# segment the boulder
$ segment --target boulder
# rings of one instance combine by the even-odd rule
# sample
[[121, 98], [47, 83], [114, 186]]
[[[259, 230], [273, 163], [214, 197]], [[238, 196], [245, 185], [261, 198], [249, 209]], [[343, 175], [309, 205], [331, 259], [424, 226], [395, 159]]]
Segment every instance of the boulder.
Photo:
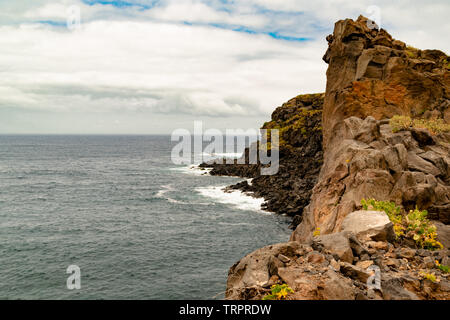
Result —
[[436, 176], [440, 175], [440, 170], [434, 166], [431, 162], [425, 160], [413, 152], [408, 152], [407, 160], [408, 162], [408, 168], [412, 171], [418, 171], [422, 172], [426, 174], [430, 174], [434, 176]]
[[353, 259], [353, 255], [352, 250], [349, 239], [349, 233], [341, 232], [340, 233], [336, 233], [314, 237], [313, 241], [313, 245], [322, 245], [325, 249], [329, 250], [338, 256], [340, 260], [352, 263]]
[[332, 270], [328, 270], [326, 273], [327, 279], [320, 288], [320, 292], [323, 299], [328, 300], [355, 300], [355, 295], [354, 291], [352, 287], [352, 282], [341, 275]]
[[293, 242], [282, 243], [265, 247], [255, 251], [246, 256], [232, 266], [229, 271], [227, 283], [226, 298], [229, 299], [238, 299], [239, 288], [242, 288], [254, 286], [261, 286], [268, 282], [269, 278], [273, 274], [269, 274], [269, 263], [271, 266], [271, 272], [278, 273], [280, 268], [284, 265], [279, 259], [275, 258], [280, 253], [288, 257], [294, 255], [296, 250], [300, 248], [300, 244]]
[[371, 272], [358, 266], [356, 266], [346, 262], [340, 262], [340, 272], [348, 277], [359, 281], [365, 284], [366, 284], [368, 279], [371, 275]]
[[383, 295], [383, 299], [388, 300], [419, 300], [418, 296], [412, 292], [404, 288], [402, 280], [396, 277], [390, 277], [382, 276], [381, 284]]
[[360, 239], [370, 240], [369, 239], [380, 241], [392, 241], [395, 237], [392, 223], [386, 213], [379, 211], [371, 211], [361, 210], [350, 213], [346, 216], [341, 225], [341, 230], [353, 233]]

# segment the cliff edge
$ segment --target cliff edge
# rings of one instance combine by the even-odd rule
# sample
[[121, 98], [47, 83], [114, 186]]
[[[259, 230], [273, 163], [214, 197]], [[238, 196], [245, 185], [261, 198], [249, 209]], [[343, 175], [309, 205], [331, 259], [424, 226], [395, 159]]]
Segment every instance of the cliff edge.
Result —
[[[287, 284], [293, 293], [286, 293], [289, 299], [450, 299], [449, 263], [450, 221], [450, 57], [438, 50], [418, 50], [392, 38], [384, 29], [370, 28], [373, 24], [361, 15], [357, 20], [347, 19], [336, 22], [333, 34], [327, 37], [329, 47], [323, 58], [329, 65], [327, 72], [327, 85], [320, 114], [322, 118], [321, 130], [314, 131], [322, 137], [323, 165], [319, 165], [320, 173], [311, 176], [316, 182], [310, 194], [310, 200], [294, 213], [301, 217], [289, 242], [266, 247], [249, 254], [229, 269], [226, 299], [261, 299], [270, 295], [274, 287]], [[290, 119], [299, 117], [305, 110], [285, 107], [272, 115], [272, 121], [265, 124], [264, 128], [280, 128], [283, 144], [288, 145], [298, 141], [286, 158], [291, 165], [282, 170], [278, 178], [259, 178], [267, 183], [262, 185], [270, 192], [270, 182], [289, 183], [296, 174], [302, 176], [307, 168], [291, 169], [299, 166], [303, 159], [297, 152], [308, 150], [308, 133], [299, 126], [290, 126]], [[281, 201], [286, 206], [296, 194], [295, 189], [290, 196]], [[307, 156], [312, 158], [317, 148]]]

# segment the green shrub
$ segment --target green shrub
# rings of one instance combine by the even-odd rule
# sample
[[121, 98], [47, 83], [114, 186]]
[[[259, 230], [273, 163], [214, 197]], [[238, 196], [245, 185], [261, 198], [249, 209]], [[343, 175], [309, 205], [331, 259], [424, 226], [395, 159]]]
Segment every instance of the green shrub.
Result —
[[396, 235], [397, 239], [406, 238], [413, 239], [419, 247], [431, 250], [442, 249], [443, 245], [438, 241], [436, 240], [437, 236], [436, 227], [426, 218], [428, 213], [426, 210], [421, 211], [416, 208], [415, 210], [410, 210], [408, 214], [405, 213], [401, 207], [397, 206], [394, 202], [382, 201], [378, 201], [374, 199], [362, 199], [361, 203], [364, 210], [384, 211], [386, 213], [393, 224], [394, 231]]
[[440, 264], [438, 260], [436, 260], [435, 263], [436, 263], [436, 267], [440, 270], [445, 273], [449, 273], [450, 271], [450, 267], [445, 265]]
[[263, 297], [263, 300], [281, 300], [285, 299], [288, 295], [289, 293], [293, 293], [294, 291], [286, 284], [277, 284], [271, 286], [271, 294], [269, 294]]
[[420, 211], [416, 208], [415, 210], [411, 210], [405, 217], [406, 225], [407, 237], [413, 238], [418, 245], [423, 248], [432, 250], [440, 248], [440, 249], [444, 248], [442, 244], [436, 240], [437, 235], [436, 228], [426, 217], [428, 213], [426, 210]]
[[421, 273], [422, 278], [425, 279], [429, 280], [434, 283], [438, 282], [438, 280], [434, 273]]

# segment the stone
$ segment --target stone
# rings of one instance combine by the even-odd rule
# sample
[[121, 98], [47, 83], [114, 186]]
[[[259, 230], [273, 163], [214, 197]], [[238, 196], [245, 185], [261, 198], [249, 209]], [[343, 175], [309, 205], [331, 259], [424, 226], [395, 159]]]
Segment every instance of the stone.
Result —
[[270, 276], [279, 274], [278, 273], [278, 268], [284, 267], [285, 265], [282, 261], [277, 258], [278, 257], [271, 256], [268, 261], [268, 268], [269, 274]]
[[411, 132], [414, 139], [418, 142], [420, 147], [422, 148], [428, 145], [432, 145], [436, 143], [435, 139], [433, 137], [430, 132], [426, 129], [420, 128], [412, 128]]
[[352, 234], [349, 236], [350, 246], [355, 257], [356, 256], [361, 256], [366, 255], [367, 257], [367, 250], [361, 242]]
[[369, 241], [367, 242], [366, 242], [369, 247], [379, 250], [388, 250], [388, 243], [384, 241]]
[[445, 248], [450, 248], [450, 225], [446, 225], [439, 221], [432, 221], [432, 222], [436, 227], [437, 238], [436, 238], [444, 247]]
[[389, 258], [383, 263], [387, 266], [395, 268], [399, 268], [401, 264], [399, 260], [397, 259], [391, 258]]
[[426, 268], [430, 269], [435, 267], [435, 259], [434, 261], [433, 257], [424, 257], [423, 260], [423, 264], [424, 268]]
[[334, 259], [333, 258], [330, 262], [330, 265], [334, 271], [339, 272], [340, 270], [340, 264]]
[[307, 261], [311, 263], [318, 264], [320, 264], [325, 261], [325, 257], [321, 254], [317, 252], [312, 252], [307, 255]]
[[284, 263], [287, 263], [291, 261], [291, 259], [282, 254], [279, 254], [278, 257], [279, 260]]
[[328, 270], [325, 275], [329, 278], [325, 282], [324, 280], [322, 287], [320, 288], [320, 292], [324, 299], [329, 300], [355, 300], [355, 295], [350, 280], [343, 277], [338, 274], [334, 271]]
[[387, 146], [382, 150], [384, 158], [388, 165], [389, 169], [394, 172], [399, 173], [403, 171], [407, 168], [407, 150], [403, 144], [397, 144], [394, 146]]
[[401, 280], [397, 278], [391, 277], [386, 278], [388, 279], [382, 277], [381, 288], [382, 286], [383, 298], [386, 300], [419, 300], [418, 296], [412, 292], [404, 288]]
[[267, 289], [271, 287], [273, 285], [277, 284], [279, 279], [280, 278], [276, 275], [272, 275], [269, 279], [267, 283], [263, 284], [262, 287]]
[[393, 229], [393, 225], [386, 214], [386, 213], [379, 211], [372, 211], [360, 210], [348, 214], [343, 221], [340, 230], [354, 233], [359, 239], [371, 239], [381, 241], [387, 240], [392, 241], [395, 237]]
[[431, 252], [429, 250], [423, 249], [418, 249], [417, 252], [418, 255], [422, 257], [424, 257], [431, 256]]
[[416, 254], [416, 250], [411, 248], [400, 248], [396, 253], [399, 258], [405, 258], [409, 260], [412, 260]]
[[375, 263], [371, 260], [366, 260], [364, 261], [360, 261], [356, 263], [356, 267], [358, 267], [364, 270], [368, 268], [370, 266], [374, 264]]
[[426, 174], [430, 174], [434, 176], [438, 176], [440, 174], [440, 170], [437, 168], [430, 162], [422, 158], [416, 154], [410, 151], [408, 154], [407, 158], [408, 164], [408, 168], [412, 171], [418, 171], [422, 172]]
[[340, 262], [340, 272], [346, 276], [359, 281], [366, 283], [371, 274], [371, 272], [365, 270], [359, 267], [353, 265], [346, 262]]
[[324, 248], [329, 250], [338, 256], [340, 260], [349, 262], [353, 262], [353, 255], [352, 250], [349, 239], [349, 234], [341, 232], [337, 233], [325, 235], [321, 235], [314, 238], [313, 243], [318, 243], [322, 244]]
[[[293, 255], [300, 247], [300, 244], [293, 242], [288, 242], [264, 247], [249, 254], [233, 265], [230, 269], [228, 274], [227, 285], [225, 296], [228, 299], [239, 299], [239, 294], [244, 288], [252, 286], [261, 286], [266, 283], [273, 274], [269, 274], [269, 263], [278, 260], [274, 257], [281, 253], [287, 256]], [[281, 265], [276, 265], [276, 271], [278, 272]], [[271, 271], [275, 272], [275, 268]]]
[[449, 266], [450, 268], [450, 257], [448, 256], [446, 256], [441, 259], [441, 264], [447, 266]]

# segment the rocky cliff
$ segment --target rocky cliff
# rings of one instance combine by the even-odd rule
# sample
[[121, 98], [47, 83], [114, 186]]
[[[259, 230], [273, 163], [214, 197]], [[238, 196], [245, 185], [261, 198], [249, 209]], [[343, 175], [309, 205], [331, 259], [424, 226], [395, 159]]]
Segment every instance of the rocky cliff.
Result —
[[[314, 106], [305, 106], [302, 101], [306, 96], [296, 98], [276, 110], [263, 128], [277, 128], [281, 131], [280, 162], [284, 164], [277, 176], [256, 177], [252, 167], [216, 166], [212, 173], [229, 174], [236, 172], [243, 176], [255, 177], [253, 187], [245, 183], [235, 187], [253, 191], [266, 198], [273, 211], [297, 215], [296, 222], [297, 226], [289, 242], [266, 247], [249, 254], [231, 267], [227, 283], [226, 298], [231, 299], [260, 299], [269, 294], [273, 285], [287, 284], [293, 292], [287, 295], [289, 299], [450, 299], [449, 267], [450, 219], [450, 57], [438, 50], [418, 50], [392, 38], [385, 30], [371, 28], [366, 18], [361, 16], [355, 21], [349, 19], [337, 21], [333, 34], [327, 37], [329, 47], [323, 58], [328, 65], [326, 92]], [[378, 277], [379, 287], [368, 286], [373, 277]], [[322, 145], [318, 145], [323, 133]], [[373, 272], [379, 270], [378, 276]]]
[[448, 224], [450, 220], [450, 142], [447, 130], [441, 130], [433, 135], [425, 125], [407, 126], [397, 133], [389, 119], [396, 115], [403, 115], [405, 119], [421, 117], [423, 124], [441, 123], [444, 129], [450, 121], [450, 73], [447, 54], [436, 50], [426, 50], [410, 49], [402, 42], [394, 39], [384, 30], [371, 29], [367, 27], [367, 19], [361, 17], [356, 21], [348, 19], [336, 22], [333, 35], [328, 36], [329, 47], [324, 57], [329, 66], [327, 72], [327, 87], [323, 106], [324, 163], [309, 206], [305, 210], [302, 223], [293, 234], [292, 240], [304, 241], [310, 238], [314, 229], [321, 228], [322, 233], [339, 232], [343, 218], [358, 207], [362, 198], [393, 201], [409, 210], [416, 206], [429, 211], [432, 216]]

